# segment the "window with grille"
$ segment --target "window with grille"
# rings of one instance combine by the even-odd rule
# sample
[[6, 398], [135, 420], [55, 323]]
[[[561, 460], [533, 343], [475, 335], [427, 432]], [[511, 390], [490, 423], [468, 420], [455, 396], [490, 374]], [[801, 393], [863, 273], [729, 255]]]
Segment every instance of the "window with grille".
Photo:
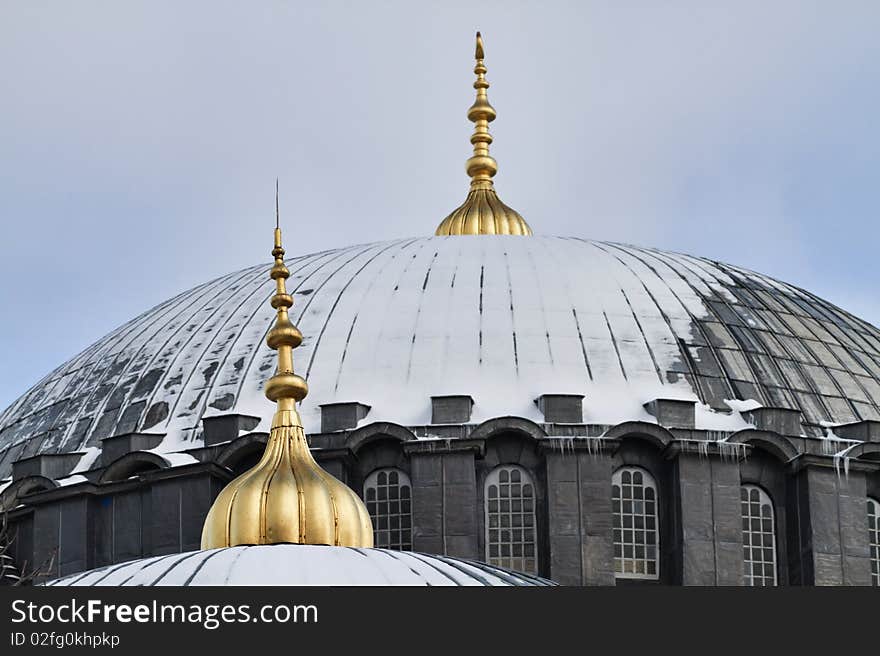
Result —
[[615, 574], [617, 578], [659, 579], [659, 534], [657, 486], [652, 476], [644, 469], [632, 467], [624, 467], [616, 471], [612, 478], [612, 496], [613, 530], [615, 557]]
[[867, 503], [871, 574], [871, 581], [874, 586], [880, 586], [880, 502], [872, 498], [868, 498]]
[[496, 468], [488, 475], [485, 488], [486, 542], [486, 556], [489, 564], [529, 573], [537, 573], [537, 539], [535, 505], [536, 497], [534, 484], [528, 472], [521, 467], [507, 465]]
[[394, 468], [386, 468], [374, 471], [367, 478], [364, 485], [364, 496], [368, 512], [372, 520], [374, 532], [374, 543], [376, 547], [398, 550], [412, 550], [412, 528], [411, 483], [406, 473]]
[[775, 538], [775, 519], [772, 501], [767, 493], [759, 487], [745, 484], [741, 489], [741, 507], [743, 538], [744, 584], [751, 586], [775, 586], [777, 582], [777, 568]]

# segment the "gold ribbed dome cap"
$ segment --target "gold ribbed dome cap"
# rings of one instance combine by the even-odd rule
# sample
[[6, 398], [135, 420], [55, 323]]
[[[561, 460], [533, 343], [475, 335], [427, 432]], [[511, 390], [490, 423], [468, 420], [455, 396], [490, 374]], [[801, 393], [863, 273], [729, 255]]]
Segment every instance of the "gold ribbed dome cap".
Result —
[[451, 213], [438, 227], [435, 234], [439, 236], [456, 235], [475, 235], [490, 234], [531, 236], [532, 230], [521, 215], [501, 201], [492, 187], [487, 188], [472, 188], [463, 204]]
[[302, 343], [302, 335], [289, 319], [288, 312], [294, 301], [285, 288], [289, 272], [284, 263], [280, 227], [276, 224], [273, 254], [275, 261], [269, 276], [276, 282], [276, 292], [270, 300], [277, 313], [276, 322], [267, 337], [267, 344], [278, 352], [278, 369], [265, 385], [265, 395], [277, 405], [264, 454], [255, 466], [230, 482], [214, 501], [203, 526], [201, 549], [247, 545], [286, 543], [363, 547], [373, 547], [373, 527], [364, 504], [352, 490], [321, 468], [311, 454], [296, 406], [308, 393], [307, 382], [293, 372], [292, 350]]
[[485, 77], [487, 70], [484, 64], [484, 50], [481, 34], [476, 32], [476, 65], [473, 72], [478, 76], [473, 85], [476, 90], [476, 98], [468, 113], [468, 119], [476, 125], [470, 140], [473, 146], [473, 155], [466, 161], [466, 172], [471, 178], [470, 190], [463, 204], [444, 219], [434, 233], [439, 236], [500, 234], [505, 235], [532, 235], [532, 230], [522, 216], [499, 199], [494, 188], [493, 178], [498, 169], [497, 162], [489, 155], [489, 146], [493, 140], [487, 125], [496, 118], [496, 112], [488, 100], [487, 91], [489, 84]]

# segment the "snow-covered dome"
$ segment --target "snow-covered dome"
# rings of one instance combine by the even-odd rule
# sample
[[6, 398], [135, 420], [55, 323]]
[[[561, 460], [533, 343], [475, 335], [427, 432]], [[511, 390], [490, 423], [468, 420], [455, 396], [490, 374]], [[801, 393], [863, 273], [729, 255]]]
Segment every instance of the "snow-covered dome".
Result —
[[[573, 238], [500, 236], [410, 238], [330, 250], [288, 259], [295, 302], [290, 315], [306, 338], [295, 354], [296, 371], [307, 378], [310, 390], [301, 410], [307, 433], [320, 431], [320, 404], [357, 401], [371, 407], [364, 422], [389, 421], [412, 427], [431, 423], [431, 395], [470, 395], [474, 400], [472, 423], [512, 415], [542, 421], [534, 400], [542, 394], [583, 394], [585, 422], [606, 425], [634, 419], [654, 421], [642, 405], [656, 397], [698, 400], [697, 427], [723, 428], [735, 419], [728, 414], [733, 399], [802, 410], [807, 430], [819, 435], [822, 423], [880, 419], [880, 330], [829, 303], [794, 286], [730, 265], [663, 251]], [[206, 283], [170, 299], [115, 330], [45, 377], [0, 416], [0, 478], [8, 475], [13, 461], [35, 454], [80, 451], [100, 445], [101, 438], [134, 430], [167, 434], [158, 450], [172, 452], [201, 444], [201, 417], [231, 411], [263, 417], [259, 430], [267, 430], [273, 408], [260, 391], [275, 367], [275, 355], [264, 342], [275, 315], [267, 300], [273, 292], [266, 262]]]
[[313, 545], [274, 544], [255, 546], [242, 546], [166, 555], [122, 563], [65, 577], [48, 583], [54, 586], [115, 586], [278, 585], [309, 585], [328, 586], [351, 585], [473, 586], [516, 586], [555, 585], [550, 581], [536, 576], [507, 570], [478, 562], [443, 556], [369, 548], [354, 548]]

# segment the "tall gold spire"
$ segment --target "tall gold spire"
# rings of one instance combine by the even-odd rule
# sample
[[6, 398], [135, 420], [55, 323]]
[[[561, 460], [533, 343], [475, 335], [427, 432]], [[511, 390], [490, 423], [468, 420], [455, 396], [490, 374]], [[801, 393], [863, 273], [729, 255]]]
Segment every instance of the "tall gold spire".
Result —
[[265, 385], [265, 396], [277, 404], [264, 454], [255, 466], [229, 483], [221, 492], [213, 504], [204, 523], [201, 543], [202, 549], [243, 545], [282, 543], [318, 544], [341, 546], [373, 547], [373, 533], [371, 521], [363, 503], [353, 491], [321, 468], [311, 455], [296, 405], [309, 393], [306, 381], [294, 373], [292, 351], [302, 343], [302, 334], [290, 321], [288, 310], [293, 304], [293, 297], [285, 290], [289, 271], [285, 265], [278, 209], [278, 194], [276, 181], [276, 227], [274, 232], [273, 265], [269, 275], [277, 287], [270, 301], [277, 314], [274, 325], [267, 335], [267, 345], [278, 352], [278, 368]]
[[487, 92], [490, 85], [485, 77], [487, 69], [484, 63], [484, 49], [481, 35], [477, 31], [475, 56], [476, 60], [474, 71], [477, 77], [473, 85], [476, 90], [476, 99], [466, 115], [476, 125], [470, 140], [473, 146], [473, 155], [466, 161], [466, 172], [471, 178], [470, 190], [464, 203], [443, 220], [435, 232], [437, 236], [491, 234], [518, 235], [532, 235], [531, 229], [521, 215], [503, 203], [497, 196], [492, 179], [498, 170], [497, 162], [489, 155], [489, 146], [493, 140], [487, 125], [496, 118], [496, 112], [489, 102]]

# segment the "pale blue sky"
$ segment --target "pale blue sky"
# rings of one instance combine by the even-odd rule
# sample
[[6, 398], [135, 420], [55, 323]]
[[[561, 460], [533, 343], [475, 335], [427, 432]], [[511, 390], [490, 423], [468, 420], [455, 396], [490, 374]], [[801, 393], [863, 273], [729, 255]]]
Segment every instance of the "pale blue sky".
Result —
[[291, 255], [381, 239], [429, 234], [467, 192], [463, 164], [469, 152], [473, 33], [479, 27], [485, 36], [491, 100], [497, 110], [492, 151], [501, 166], [496, 181], [501, 198], [524, 215], [536, 232], [615, 240], [694, 253], [752, 268], [809, 289], [873, 323], [880, 323], [878, 250], [880, 246], [880, 2], [786, 2], [353, 2], [58, 2], [1, 0], [0, 22], [0, 409], [53, 368], [121, 323], [173, 294], [228, 271], [269, 259], [275, 176], [281, 177], [283, 219]]

